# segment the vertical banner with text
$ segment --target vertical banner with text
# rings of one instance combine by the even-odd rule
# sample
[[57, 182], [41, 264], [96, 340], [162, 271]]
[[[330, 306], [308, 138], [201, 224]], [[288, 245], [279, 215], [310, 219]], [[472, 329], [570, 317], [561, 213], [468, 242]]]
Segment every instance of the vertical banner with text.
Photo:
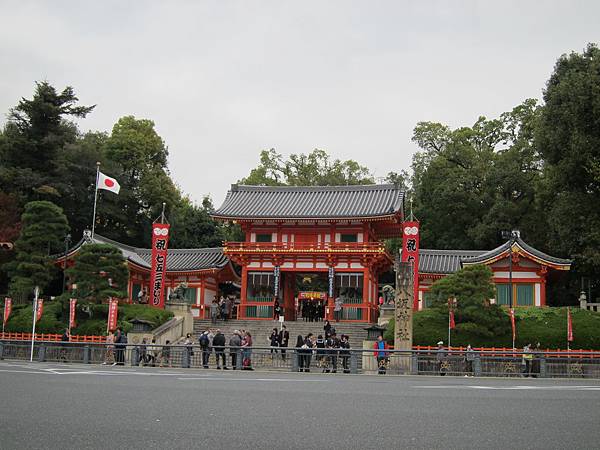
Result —
[[278, 299], [279, 295], [280, 285], [280, 276], [281, 274], [280, 270], [280, 266], [275, 266], [274, 269], [274, 278], [273, 295], [274, 299]]
[[37, 301], [36, 316], [36, 323], [41, 319], [43, 312], [43, 299], [39, 298]]
[[114, 299], [109, 300], [109, 305], [107, 325], [107, 331], [113, 331], [117, 328], [118, 308], [118, 300]]
[[419, 294], [419, 272], [418, 268], [419, 260], [419, 221], [403, 221], [402, 251], [401, 255], [402, 257], [401, 262], [407, 262], [412, 263], [413, 267], [414, 283], [413, 308], [414, 310], [418, 310]]
[[334, 293], [335, 272], [334, 267], [330, 266], [328, 270], [328, 296], [333, 299]]
[[77, 299], [72, 298], [71, 300], [70, 298], [70, 303], [69, 326], [69, 330], [76, 327], [76, 319], [75, 321], [76, 313], [76, 309]]
[[166, 272], [166, 265], [170, 225], [162, 223], [154, 223], [152, 230], [152, 265], [150, 288], [150, 305], [164, 309], [164, 288]]
[[4, 308], [3, 323], [3, 329], [6, 324], [10, 316], [12, 309], [12, 299], [10, 298], [5, 298]]

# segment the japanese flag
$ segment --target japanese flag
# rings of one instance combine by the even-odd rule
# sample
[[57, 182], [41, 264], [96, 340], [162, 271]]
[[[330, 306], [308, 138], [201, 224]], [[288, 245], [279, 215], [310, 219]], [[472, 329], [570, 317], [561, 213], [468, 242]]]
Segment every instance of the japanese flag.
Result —
[[98, 181], [97, 185], [98, 189], [104, 189], [118, 194], [120, 190], [120, 186], [118, 182], [113, 178], [107, 176], [100, 171], [98, 174]]

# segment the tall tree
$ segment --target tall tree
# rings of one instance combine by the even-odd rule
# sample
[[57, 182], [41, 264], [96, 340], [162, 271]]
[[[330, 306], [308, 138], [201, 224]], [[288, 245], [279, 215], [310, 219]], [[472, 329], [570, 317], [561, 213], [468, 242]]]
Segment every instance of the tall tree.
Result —
[[326, 151], [317, 148], [308, 154], [291, 154], [287, 160], [273, 149], [261, 151], [259, 165], [251, 171], [248, 177], [240, 180], [240, 184], [255, 185], [275, 185], [306, 186], [347, 185], [374, 184], [374, 179], [367, 168], [352, 160], [342, 161], [338, 159], [332, 159]]
[[26, 204], [21, 220], [22, 226], [20, 237], [15, 243], [16, 257], [9, 265], [9, 273], [11, 277], [9, 292], [14, 296], [21, 299], [32, 292], [35, 286], [39, 286], [42, 291], [48, 286], [54, 276], [55, 270], [50, 254], [62, 250], [63, 240], [69, 229], [68, 222], [61, 209], [53, 203], [46, 201], [35, 201]]

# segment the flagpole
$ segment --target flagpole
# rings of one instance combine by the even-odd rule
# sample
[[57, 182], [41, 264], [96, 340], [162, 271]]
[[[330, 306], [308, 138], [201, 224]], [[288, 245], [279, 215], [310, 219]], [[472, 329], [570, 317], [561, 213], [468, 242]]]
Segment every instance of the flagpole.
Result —
[[33, 317], [32, 334], [31, 343], [30, 358], [30, 362], [34, 361], [33, 360], [34, 347], [35, 333], [37, 317], [38, 300], [39, 292], [39, 288], [36, 286], [34, 290], [34, 296]]
[[570, 328], [570, 309], [571, 308], [567, 307], [567, 351], [570, 351], [570, 343], [569, 338], [570, 338], [569, 334]]
[[101, 163], [97, 162], [96, 164], [97, 168], [96, 176], [95, 191], [94, 199], [93, 214], [93, 219], [91, 232], [91, 236], [92, 240], [94, 236], [96, 217], [97, 201], [98, 188], [99, 170], [99, 168]]

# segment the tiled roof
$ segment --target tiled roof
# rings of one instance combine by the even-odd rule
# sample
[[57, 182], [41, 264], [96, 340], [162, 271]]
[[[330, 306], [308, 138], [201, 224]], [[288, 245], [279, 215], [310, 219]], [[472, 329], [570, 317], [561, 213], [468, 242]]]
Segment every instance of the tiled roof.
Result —
[[[536, 249], [527, 244], [519, 236], [515, 241], [516, 245], [526, 252], [539, 259], [546, 262], [559, 265], [571, 265], [572, 260], [559, 258], [551, 256]], [[473, 264], [486, 261], [495, 257], [510, 249], [511, 241], [508, 241], [500, 246], [490, 251], [484, 252], [477, 256], [464, 261], [462, 262], [469, 264]]]
[[[167, 256], [167, 271], [192, 271], [221, 268], [228, 264], [229, 260], [223, 253], [222, 248], [201, 248], [197, 249], [169, 249]], [[134, 247], [114, 241], [97, 234], [94, 234], [93, 243], [104, 244], [110, 244], [120, 249], [124, 257], [133, 263], [149, 269], [151, 268], [151, 249], [147, 249]], [[82, 240], [66, 254], [70, 254], [77, 250], [86, 241]]]
[[297, 219], [372, 218], [389, 216], [403, 210], [403, 204], [404, 192], [394, 185], [334, 186], [305, 186], [299, 187], [277, 186], [256, 186], [232, 185], [221, 207], [211, 215], [216, 218], [229, 219]]
[[474, 250], [445, 250], [419, 249], [419, 273], [447, 274], [455, 272], [461, 269], [461, 261], [477, 256], [485, 252], [486, 251]]

